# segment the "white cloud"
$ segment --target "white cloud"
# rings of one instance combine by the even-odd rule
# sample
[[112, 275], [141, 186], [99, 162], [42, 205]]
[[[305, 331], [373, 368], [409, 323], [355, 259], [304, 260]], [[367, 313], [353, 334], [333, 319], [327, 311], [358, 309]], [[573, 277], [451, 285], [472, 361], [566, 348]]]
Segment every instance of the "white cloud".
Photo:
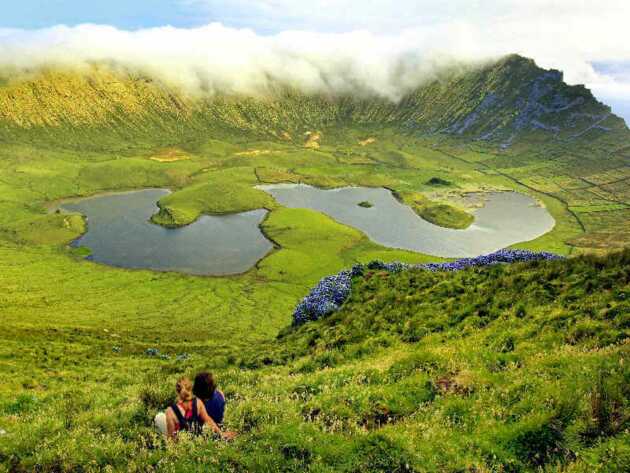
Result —
[[419, 49], [426, 53], [429, 49], [447, 51], [461, 57], [495, 56], [514, 52], [533, 57], [543, 66], [563, 69], [569, 82], [592, 84], [607, 81], [589, 65], [595, 61], [630, 61], [630, 44], [628, 33], [630, 18], [630, 0], [441, 0], [313, 0], [306, 1], [286, 0], [180, 0], [190, 5], [195, 5], [204, 9], [209, 18], [231, 25], [245, 26], [260, 30], [281, 31], [288, 28], [317, 31], [345, 31], [363, 29], [385, 35], [403, 31], [411, 39], [415, 39]]
[[377, 35], [364, 31], [341, 34], [324, 34], [301, 32], [285, 32], [270, 36], [259, 36], [251, 30], [227, 28], [219, 24], [212, 24], [191, 30], [166, 27], [125, 32], [109, 26], [85, 25], [70, 28], [63, 26], [34, 31], [0, 31], [0, 67], [24, 70], [50, 65], [80, 66], [96, 62], [106, 62], [137, 70], [198, 93], [227, 92], [253, 94], [263, 92], [279, 83], [297, 87], [307, 92], [375, 94], [395, 100], [427, 78], [432, 78], [450, 56], [423, 49], [419, 46], [420, 37]]
[[[562, 69], [569, 83], [585, 83], [607, 93], [630, 94], [630, 77], [593, 68], [592, 62], [630, 63], [630, 43], [627, 39], [627, 24], [630, 17], [630, 2], [623, 0], [588, 1], [584, 0], [455, 0], [448, 2], [401, 0], [394, 2], [382, 0], [312, 0], [308, 2], [279, 0], [180, 0], [190, 5], [201, 6], [208, 16], [233, 25], [249, 26], [253, 29], [227, 27], [214, 23], [201, 28], [181, 29], [166, 27], [129, 32], [107, 26], [85, 25], [70, 28], [62, 26], [33, 31], [0, 30], [0, 65], [21, 68], [30, 68], [48, 64], [77, 65], [95, 61], [111, 61], [126, 67], [132, 67], [197, 92], [223, 91], [255, 94], [279, 81], [300, 87], [306, 91], [374, 93], [394, 99], [437, 73], [444, 63], [452, 59], [476, 61], [514, 52], [535, 58], [540, 65]], [[254, 29], [276, 31], [272, 34], [255, 34]]]

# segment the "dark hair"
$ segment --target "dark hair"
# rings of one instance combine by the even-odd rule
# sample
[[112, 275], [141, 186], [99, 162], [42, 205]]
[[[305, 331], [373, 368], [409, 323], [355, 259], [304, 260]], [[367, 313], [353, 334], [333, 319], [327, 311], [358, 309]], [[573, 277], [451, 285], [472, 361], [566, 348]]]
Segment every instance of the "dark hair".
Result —
[[193, 388], [193, 394], [197, 397], [201, 399], [208, 399], [212, 398], [216, 388], [216, 383], [212, 374], [207, 372], [201, 372], [195, 376]]

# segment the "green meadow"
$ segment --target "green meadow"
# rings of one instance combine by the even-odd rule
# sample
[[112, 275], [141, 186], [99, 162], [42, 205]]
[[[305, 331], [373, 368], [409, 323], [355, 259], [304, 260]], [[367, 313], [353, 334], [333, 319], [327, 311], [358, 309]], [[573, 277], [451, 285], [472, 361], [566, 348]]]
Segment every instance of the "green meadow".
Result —
[[[205, 111], [193, 100], [135, 81], [123, 80], [100, 71], [91, 79], [51, 72], [34, 81], [0, 86], [0, 430], [0, 471], [287, 471], [618, 472], [630, 466], [630, 377], [627, 340], [630, 329], [630, 254], [625, 250], [630, 232], [630, 159], [627, 128], [594, 131], [578, 141], [563, 136], [551, 141], [525, 133], [510, 147], [406, 127], [382, 103], [346, 105], [291, 95], [272, 103], [219, 98]], [[362, 261], [430, 262], [439, 258], [378, 246], [360, 232], [312, 210], [284, 208], [256, 184], [299, 182], [326, 188], [354, 185], [387, 187], [426, 219], [445, 227], [464, 228], [472, 221], [464, 196], [469, 192], [514, 190], [530, 195], [547, 208], [557, 223], [550, 233], [516, 247], [556, 252], [569, 259], [435, 274], [415, 271], [395, 275], [373, 272], [355, 280], [352, 297], [338, 313], [298, 328], [291, 326], [293, 308], [320, 279]], [[108, 267], [85, 260], [86, 251], [68, 245], [87, 229], [83, 216], [53, 211], [62, 199], [153, 187], [170, 188], [151, 221], [167, 227], [185, 226], [205, 214], [222, 214], [262, 208], [270, 211], [261, 228], [276, 248], [244, 275], [205, 277]], [[153, 415], [173, 401], [175, 379], [203, 369], [214, 371], [228, 399], [226, 427], [240, 433], [230, 444], [197, 438], [167, 444], [152, 429]], [[469, 113], [475, 106], [444, 94], [477, 90], [461, 78], [457, 89], [430, 87], [417, 95], [418, 104], [432, 96], [452, 99], [452, 114]], [[500, 82], [500, 71], [492, 70], [491, 80]], [[149, 348], [159, 349], [160, 356], [146, 355]], [[306, 133], [319, 133], [316, 146]], [[117, 102], [105, 99], [115, 89]]]

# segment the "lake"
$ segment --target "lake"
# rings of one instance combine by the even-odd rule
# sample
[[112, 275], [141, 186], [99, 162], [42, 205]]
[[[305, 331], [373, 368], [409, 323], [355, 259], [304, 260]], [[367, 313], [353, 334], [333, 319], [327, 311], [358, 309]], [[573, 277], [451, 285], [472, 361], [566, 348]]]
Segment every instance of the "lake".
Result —
[[[281, 205], [294, 208], [306, 208], [323, 212], [339, 222], [361, 230], [373, 241], [384, 246], [409, 250], [442, 257], [469, 257], [492, 252], [517, 243], [534, 239], [550, 231], [556, 224], [547, 210], [530, 197], [516, 192], [495, 192], [482, 195], [485, 205], [474, 211], [475, 222], [465, 230], [453, 230], [434, 225], [418, 216], [410, 207], [400, 203], [388, 189], [379, 188], [350, 187], [326, 190], [302, 184], [280, 184], [257, 186], [273, 196]], [[358, 206], [364, 200], [374, 205], [369, 208]]]
[[273, 245], [261, 232], [259, 226], [268, 211], [260, 209], [242, 213], [217, 216], [203, 216], [192, 224], [182, 228], [168, 229], [151, 223], [149, 219], [158, 209], [156, 202], [170, 191], [163, 189], [149, 189], [132, 192], [104, 195], [61, 203], [60, 208], [66, 211], [82, 213], [88, 220], [88, 231], [73, 244], [77, 246], [88, 247], [92, 251], [91, 259], [97, 262], [119, 267], [132, 268], [143, 268], [162, 271], [174, 271], [199, 275], [225, 275], [242, 273], [250, 269], [272, 249]]
[[[226, 275], [244, 273], [271, 251], [273, 245], [262, 233], [259, 226], [267, 214], [264, 209], [219, 216], [203, 216], [187, 227], [169, 229], [151, 223], [149, 219], [158, 209], [156, 202], [170, 191], [163, 189], [147, 189], [138, 191], [104, 195], [64, 202], [59, 207], [66, 211], [82, 213], [88, 220], [87, 232], [72, 245], [91, 248], [91, 260], [117, 267], [173, 271], [199, 275]], [[442, 257], [466, 257], [489, 253], [512, 244], [533, 239], [551, 230], [555, 224], [551, 215], [532, 198], [515, 192], [499, 192], [475, 195], [486, 203], [474, 211], [475, 221], [467, 230], [454, 230], [436, 226], [422, 219], [409, 207], [400, 203], [388, 189], [354, 187], [326, 190], [300, 184], [257, 186], [273, 196], [280, 204], [288, 207], [313, 209], [325, 213], [337, 221], [361, 230], [373, 241], [387, 247], [400, 248]], [[368, 208], [357, 205], [365, 200], [374, 206]]]

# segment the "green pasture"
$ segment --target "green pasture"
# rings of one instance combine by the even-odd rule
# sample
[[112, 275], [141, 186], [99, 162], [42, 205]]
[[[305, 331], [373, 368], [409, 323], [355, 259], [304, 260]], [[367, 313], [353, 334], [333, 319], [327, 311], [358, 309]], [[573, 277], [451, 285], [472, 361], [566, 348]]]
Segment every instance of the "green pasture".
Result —
[[[415, 94], [408, 109], [377, 101], [336, 104], [329, 99], [294, 96], [263, 102], [218, 97], [208, 109], [135, 80], [99, 79], [99, 92], [83, 79], [50, 74], [36, 84], [0, 91], [0, 405], [0, 472], [118, 471], [507, 472], [621, 472], [630, 465], [628, 339], [629, 290], [630, 172], [626, 129], [598, 130], [577, 141], [567, 129], [553, 139], [526, 132], [510, 147], [439, 132], [455, 117], [467, 116], [483, 98], [475, 77], [454, 79], [450, 88], [433, 84]], [[319, 279], [363, 261], [429, 262], [439, 258], [378, 246], [359, 231], [312, 210], [284, 208], [256, 184], [297, 182], [327, 188], [353, 185], [387, 187], [423, 217], [439, 225], [463, 229], [472, 222], [464, 197], [469, 192], [513, 190], [533, 196], [557, 221], [550, 233], [514, 246], [571, 256], [568, 260], [436, 274], [415, 271], [394, 275], [375, 272], [355, 280], [352, 297], [339, 313], [297, 329], [291, 326], [293, 308]], [[156, 225], [183, 226], [206, 214], [221, 214], [263, 208], [270, 210], [260, 229], [276, 244], [274, 250], [247, 273], [229, 277], [207, 277], [114, 268], [85, 260], [86, 251], [68, 245], [87, 228], [83, 216], [54, 212], [62, 199], [154, 187], [170, 189], [152, 219]], [[228, 399], [226, 426], [240, 433], [233, 444], [192, 438], [168, 445], [150, 427], [154, 414], [173, 401], [175, 379], [202, 369], [214, 371]], [[511, 93], [512, 87], [501, 69], [490, 73], [490, 83]], [[509, 68], [525, 67], [527, 81], [535, 76], [531, 64], [510, 59]], [[305, 148], [306, 132], [320, 133], [319, 148]], [[80, 89], [90, 104], [73, 96], [64, 102], [62, 91]], [[515, 114], [508, 108], [492, 119], [507, 123]], [[53, 98], [39, 103], [33, 97], [44, 90]], [[161, 356], [147, 356], [148, 348], [158, 349]]]

